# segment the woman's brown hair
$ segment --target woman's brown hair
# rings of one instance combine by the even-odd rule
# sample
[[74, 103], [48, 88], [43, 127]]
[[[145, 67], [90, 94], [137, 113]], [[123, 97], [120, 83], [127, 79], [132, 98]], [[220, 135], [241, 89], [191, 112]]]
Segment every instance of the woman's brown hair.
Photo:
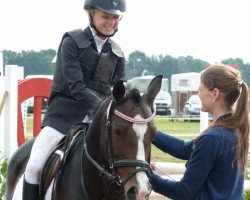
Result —
[[201, 82], [210, 90], [217, 88], [223, 95], [225, 103], [228, 109], [231, 110], [232, 115], [228, 118], [224, 120], [218, 120], [212, 123], [202, 134], [208, 130], [214, 127], [223, 127], [236, 132], [237, 134], [237, 155], [236, 160], [238, 166], [242, 166], [244, 171], [247, 169], [248, 154], [249, 142], [249, 111], [248, 92], [248, 88], [247, 84], [242, 81], [241, 77], [240, 72], [232, 67], [222, 64], [214, 64], [205, 69], [201, 74]]

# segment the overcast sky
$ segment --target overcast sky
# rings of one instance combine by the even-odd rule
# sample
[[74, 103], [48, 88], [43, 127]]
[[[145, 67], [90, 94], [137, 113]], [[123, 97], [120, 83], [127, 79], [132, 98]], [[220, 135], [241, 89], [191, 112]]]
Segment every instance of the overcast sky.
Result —
[[[229, 57], [236, 58], [242, 58], [245, 63], [250, 61], [250, 0], [127, 0], [127, 11], [120, 23], [120, 28], [114, 39], [119, 42], [127, 56], [133, 51], [138, 50], [142, 51], [149, 55], [167, 54], [175, 57], [191, 55], [192, 57], [201, 59], [211, 63], [218, 62]], [[0, 0], [0, 50], [6, 49], [16, 51], [26, 50], [57, 49], [62, 36], [64, 32], [70, 30], [78, 28], [85, 28], [88, 24], [87, 16], [83, 9], [84, 0]]]

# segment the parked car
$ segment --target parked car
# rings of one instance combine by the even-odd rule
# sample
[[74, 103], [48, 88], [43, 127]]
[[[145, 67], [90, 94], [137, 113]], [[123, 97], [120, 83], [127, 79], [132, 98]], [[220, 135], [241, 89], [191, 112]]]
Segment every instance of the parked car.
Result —
[[200, 115], [201, 105], [201, 101], [198, 95], [192, 95], [185, 104], [183, 109], [184, 115], [193, 116], [198, 116]]
[[171, 113], [171, 109], [170, 111], [172, 104], [171, 95], [168, 93], [170, 92], [160, 91], [156, 97], [154, 102], [155, 104], [156, 114], [161, 114], [170, 115]]

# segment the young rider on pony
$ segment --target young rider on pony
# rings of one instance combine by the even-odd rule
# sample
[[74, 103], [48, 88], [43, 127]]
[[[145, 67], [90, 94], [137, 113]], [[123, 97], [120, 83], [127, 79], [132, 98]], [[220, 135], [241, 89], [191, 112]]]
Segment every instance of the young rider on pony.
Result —
[[71, 31], [64, 34], [58, 49], [57, 60], [51, 92], [47, 111], [45, 114], [41, 131], [34, 143], [29, 160], [27, 164], [24, 176], [23, 195], [23, 200], [37, 200], [39, 195], [39, 181], [42, 168], [45, 163], [48, 156], [55, 145], [61, 140], [64, 135], [68, 133], [72, 125], [83, 121], [90, 122], [93, 115], [100, 102], [106, 97], [110, 95], [111, 87], [116, 81], [124, 78], [124, 72], [125, 62], [124, 55], [119, 45], [109, 38], [117, 32], [120, 19], [123, 13], [126, 9], [126, 0], [86, 0], [84, 4], [84, 8], [88, 14], [89, 20], [89, 26], [83, 30], [80, 29]]

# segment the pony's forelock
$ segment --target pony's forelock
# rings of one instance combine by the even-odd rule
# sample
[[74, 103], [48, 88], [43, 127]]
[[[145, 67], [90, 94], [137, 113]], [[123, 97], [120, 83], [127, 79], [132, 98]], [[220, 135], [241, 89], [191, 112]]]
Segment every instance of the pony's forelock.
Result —
[[133, 88], [130, 92], [129, 90], [128, 96], [132, 98], [135, 103], [138, 104], [140, 103], [141, 99], [140, 91], [139, 90], [134, 88], [134, 90]]

